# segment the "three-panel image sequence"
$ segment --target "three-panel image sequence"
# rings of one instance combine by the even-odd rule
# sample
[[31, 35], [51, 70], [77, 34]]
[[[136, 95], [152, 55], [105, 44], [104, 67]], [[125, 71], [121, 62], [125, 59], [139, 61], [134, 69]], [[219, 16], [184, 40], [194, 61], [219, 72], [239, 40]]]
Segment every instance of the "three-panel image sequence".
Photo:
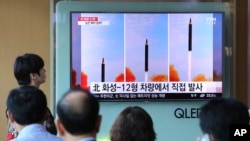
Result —
[[206, 99], [222, 96], [223, 87], [222, 89], [223, 47], [224, 43], [223, 38], [223, 13], [89, 13], [73, 12], [71, 15], [71, 48], [71, 86], [78, 86], [89, 89], [97, 97], [103, 100], [150, 99]]

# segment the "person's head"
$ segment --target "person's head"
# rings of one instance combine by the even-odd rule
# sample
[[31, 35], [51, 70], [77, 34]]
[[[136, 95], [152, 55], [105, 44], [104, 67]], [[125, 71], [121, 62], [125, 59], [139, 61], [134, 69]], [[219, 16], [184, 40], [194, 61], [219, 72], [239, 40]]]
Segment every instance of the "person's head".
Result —
[[116, 119], [112, 126], [110, 130], [110, 137], [111, 141], [154, 141], [156, 138], [156, 134], [153, 127], [153, 122], [150, 116], [143, 108], [136, 106], [134, 107], [128, 107], [123, 110]]
[[24, 126], [35, 123], [42, 123], [44, 120], [47, 113], [47, 102], [45, 94], [40, 90], [36, 87], [32, 86], [21, 86], [21, 87], [13, 89], [9, 92], [6, 103], [7, 107], [7, 114], [10, 121], [12, 123]]
[[201, 107], [200, 116], [199, 114], [200, 120], [200, 126], [203, 133], [208, 134], [211, 141], [228, 141], [229, 137], [230, 125], [235, 124], [249, 124], [249, 118], [248, 109], [245, 105], [238, 101], [232, 98], [220, 98], [216, 99], [213, 99], [209, 101], [204, 105]]
[[38, 55], [36, 54], [26, 53], [26, 54], [19, 56], [15, 59], [14, 66], [14, 73], [15, 77], [18, 82], [19, 85], [33, 85], [37, 87], [41, 86], [39, 85], [45, 82], [46, 77], [45, 73], [46, 71], [44, 68], [44, 62], [42, 58]]
[[62, 137], [71, 136], [80, 136], [84, 135], [88, 136], [94, 136], [98, 133], [101, 121], [101, 117], [99, 114], [99, 103], [95, 97], [87, 90], [79, 88], [72, 88], [64, 94], [62, 98], [59, 101], [57, 105], [57, 110], [58, 118], [56, 121], [55, 120], [58, 131]]

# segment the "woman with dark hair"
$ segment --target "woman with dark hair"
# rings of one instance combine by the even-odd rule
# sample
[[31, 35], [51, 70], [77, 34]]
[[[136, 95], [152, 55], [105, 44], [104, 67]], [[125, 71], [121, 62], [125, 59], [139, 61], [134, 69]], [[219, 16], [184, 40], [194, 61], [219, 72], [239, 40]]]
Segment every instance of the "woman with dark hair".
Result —
[[123, 110], [116, 119], [111, 128], [110, 133], [110, 137], [111, 141], [155, 141], [156, 137], [156, 134], [153, 127], [153, 122], [150, 116], [143, 108], [136, 106], [132, 107], [128, 107]]

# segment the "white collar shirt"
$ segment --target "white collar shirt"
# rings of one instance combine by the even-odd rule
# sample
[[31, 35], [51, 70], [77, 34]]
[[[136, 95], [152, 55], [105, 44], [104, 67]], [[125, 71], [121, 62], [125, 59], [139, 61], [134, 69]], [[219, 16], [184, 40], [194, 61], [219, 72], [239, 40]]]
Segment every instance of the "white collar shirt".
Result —
[[54, 135], [53, 135], [47, 131], [46, 131], [45, 127], [41, 124], [31, 124], [26, 126], [21, 130], [16, 138], [11, 141], [62, 141], [62, 139], [61, 138]]
[[78, 141], [95, 141], [97, 140], [93, 137], [86, 137], [88, 138], [83, 138], [80, 140]]

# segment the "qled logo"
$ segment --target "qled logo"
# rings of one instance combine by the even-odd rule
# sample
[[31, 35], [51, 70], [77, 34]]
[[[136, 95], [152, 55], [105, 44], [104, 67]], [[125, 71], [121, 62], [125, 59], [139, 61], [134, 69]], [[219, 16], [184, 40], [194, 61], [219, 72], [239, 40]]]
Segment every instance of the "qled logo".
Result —
[[248, 125], [230, 125], [230, 141], [249, 141], [250, 135], [250, 126]]

